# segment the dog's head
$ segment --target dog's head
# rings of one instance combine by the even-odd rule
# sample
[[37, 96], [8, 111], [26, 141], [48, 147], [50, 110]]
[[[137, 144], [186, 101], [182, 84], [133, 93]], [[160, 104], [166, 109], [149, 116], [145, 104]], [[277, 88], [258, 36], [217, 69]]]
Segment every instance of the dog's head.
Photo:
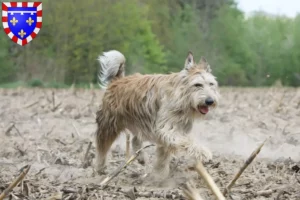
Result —
[[218, 90], [218, 81], [217, 83], [216, 78], [212, 75], [210, 66], [206, 60], [203, 56], [197, 64], [195, 61], [192, 52], [189, 52], [185, 62], [184, 70], [182, 72], [185, 76], [187, 85], [185, 86], [188, 96], [191, 108], [197, 113], [204, 115], [208, 113], [210, 109], [215, 108], [218, 104], [220, 94]]

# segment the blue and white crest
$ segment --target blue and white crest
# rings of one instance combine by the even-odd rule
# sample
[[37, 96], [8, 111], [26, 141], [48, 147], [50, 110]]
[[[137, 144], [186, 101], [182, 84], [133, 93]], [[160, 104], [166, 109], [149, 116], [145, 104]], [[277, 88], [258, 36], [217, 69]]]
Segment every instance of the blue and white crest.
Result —
[[30, 42], [36, 37], [40, 30], [42, 26], [42, 2], [2, 2], [2, 22], [5, 32], [9, 37], [12, 41], [22, 46], [24, 46]]

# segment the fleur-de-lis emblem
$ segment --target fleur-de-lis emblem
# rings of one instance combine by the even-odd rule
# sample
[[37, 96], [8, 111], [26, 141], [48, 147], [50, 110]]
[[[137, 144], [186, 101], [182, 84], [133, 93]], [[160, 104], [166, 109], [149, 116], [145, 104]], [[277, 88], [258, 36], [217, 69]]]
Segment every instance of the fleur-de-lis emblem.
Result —
[[30, 19], [32, 18], [30, 16], [28, 20], [26, 20], [26, 22], [29, 26], [33, 25], [31, 24], [34, 23], [34, 20]]

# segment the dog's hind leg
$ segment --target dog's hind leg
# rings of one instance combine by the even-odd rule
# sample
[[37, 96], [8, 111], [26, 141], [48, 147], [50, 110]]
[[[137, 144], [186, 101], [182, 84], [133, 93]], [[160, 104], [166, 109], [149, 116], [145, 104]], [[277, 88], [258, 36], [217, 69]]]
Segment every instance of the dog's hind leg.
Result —
[[106, 162], [106, 160], [107, 154], [111, 146], [118, 136], [120, 134], [117, 132], [109, 132], [108, 134], [107, 130], [101, 130], [98, 128], [96, 135], [96, 169], [99, 174], [104, 173]]
[[[134, 152], [138, 151], [141, 147], [142, 149], [142, 146], [143, 142], [136, 136], [134, 136], [132, 140], [132, 147]], [[145, 164], [144, 152], [142, 151], [141, 151], [137, 159], [140, 164], [143, 165]]]
[[117, 119], [109, 116], [105, 116], [102, 111], [101, 108], [97, 113], [97, 121], [96, 119], [97, 124], [97, 128], [95, 141], [96, 145], [96, 169], [99, 174], [103, 173], [105, 168], [107, 154], [113, 143], [117, 138], [120, 134], [121, 130], [120, 123], [118, 123]]

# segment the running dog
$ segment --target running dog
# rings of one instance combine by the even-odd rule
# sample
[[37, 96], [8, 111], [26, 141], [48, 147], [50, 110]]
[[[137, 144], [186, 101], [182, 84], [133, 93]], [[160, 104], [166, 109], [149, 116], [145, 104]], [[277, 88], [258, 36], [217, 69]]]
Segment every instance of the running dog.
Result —
[[[96, 135], [96, 147], [97, 151], [96, 160], [96, 167], [99, 174], [105, 169], [106, 157], [111, 146], [121, 132], [127, 129], [134, 135], [132, 142], [133, 150], [137, 150], [142, 147], [143, 141], [149, 141], [156, 144], [156, 149], [157, 159], [153, 169], [160, 178], [169, 176], [169, 164], [173, 153], [184, 151], [190, 156], [197, 160], [208, 160], [212, 159], [212, 153], [207, 149], [196, 144], [189, 136], [194, 120], [203, 117], [212, 109], [217, 107], [220, 95], [218, 89], [218, 83], [211, 72], [211, 67], [203, 56], [197, 64], [194, 59], [192, 52], [188, 53], [183, 69], [177, 73], [165, 74], [154, 74], [150, 75], [134, 74], [129, 76], [125, 76], [125, 58], [123, 54], [115, 50], [111, 50], [100, 55], [98, 59], [100, 63], [99, 78], [100, 87], [105, 88], [105, 92], [96, 117], [97, 128]], [[144, 155], [141, 153], [138, 159], [140, 163], [144, 163]]]

